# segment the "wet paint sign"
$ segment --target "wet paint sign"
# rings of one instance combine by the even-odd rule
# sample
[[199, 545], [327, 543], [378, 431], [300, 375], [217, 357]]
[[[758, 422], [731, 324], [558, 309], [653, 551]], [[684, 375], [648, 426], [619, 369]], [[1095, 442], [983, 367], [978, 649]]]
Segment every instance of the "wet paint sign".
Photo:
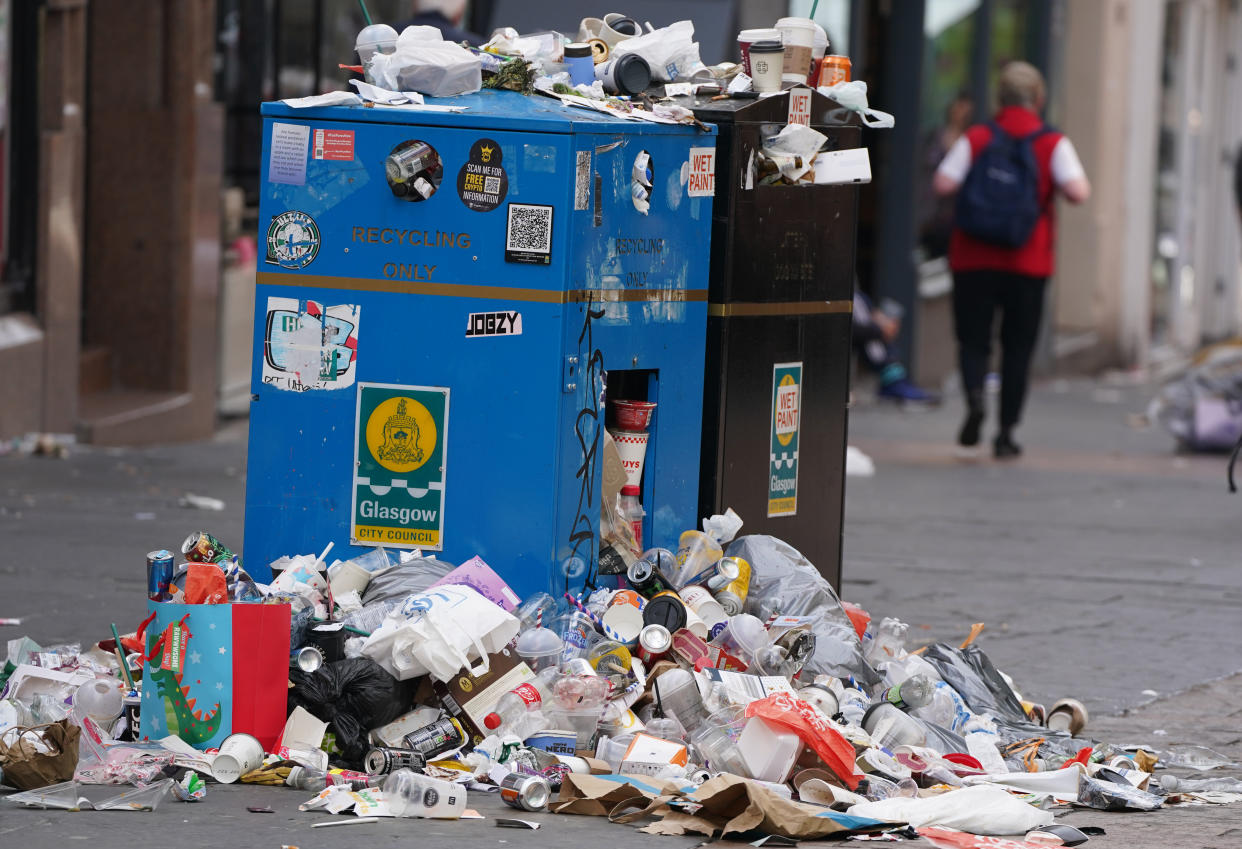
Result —
[[442, 551], [449, 388], [358, 383], [351, 536], [353, 544]]
[[262, 372], [263, 384], [280, 390], [296, 392], [343, 389], [352, 386], [355, 381], [361, 306], [349, 304], [326, 306], [315, 301], [281, 297], [268, 297]]
[[769, 475], [768, 517], [793, 516], [797, 510], [798, 453], [799, 448], [802, 363], [774, 364]]

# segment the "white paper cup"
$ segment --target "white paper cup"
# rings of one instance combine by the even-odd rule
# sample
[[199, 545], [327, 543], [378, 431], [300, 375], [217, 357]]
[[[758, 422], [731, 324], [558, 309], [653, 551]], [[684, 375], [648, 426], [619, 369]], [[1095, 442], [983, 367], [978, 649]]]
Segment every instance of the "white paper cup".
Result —
[[784, 45], [784, 60], [782, 78], [783, 82], [806, 83], [811, 68], [816, 34], [816, 25], [810, 18], [786, 17], [777, 21], [776, 28], [781, 31]]
[[221, 783], [234, 783], [244, 774], [262, 766], [265, 752], [259, 741], [251, 735], [243, 733], [235, 733], [226, 738], [222, 743], [212, 765], [212, 773], [214, 778]]
[[722, 606], [712, 596], [707, 590], [699, 586], [691, 586], [683, 589], [679, 593], [686, 604], [688, 611], [692, 610], [705, 624], [708, 630], [714, 637], [725, 625], [728, 621], [728, 617]]
[[594, 17], [585, 17], [581, 19], [576, 41], [587, 42], [594, 38], [599, 38], [604, 25], [603, 19]]
[[751, 44], [760, 41], [780, 41], [782, 37], [780, 31], [774, 28], [741, 29], [737, 37], [738, 44], [743, 70], [748, 76], [753, 76], [750, 64], [749, 52]]
[[776, 46], [780, 43], [774, 40], [753, 43], [750, 47], [749, 54], [753, 90], [757, 92], [777, 92], [781, 90], [784, 61], [784, 50]]
[[626, 474], [626, 484], [640, 486], [648, 441], [650, 433], [623, 431], [610, 431], [614, 440]]
[[[598, 36], [611, 48], [620, 42], [641, 34], [641, 25], [624, 14], [615, 12], [604, 15]], [[629, 22], [622, 25], [628, 28], [630, 22], [639, 28], [637, 33], [623, 32], [614, 29], [614, 25], [623, 22]]]
[[631, 604], [619, 604], [611, 606], [606, 610], [601, 618], [605, 626], [612, 631], [616, 639], [628, 645], [634, 645], [644, 625], [643, 615], [641, 609]]

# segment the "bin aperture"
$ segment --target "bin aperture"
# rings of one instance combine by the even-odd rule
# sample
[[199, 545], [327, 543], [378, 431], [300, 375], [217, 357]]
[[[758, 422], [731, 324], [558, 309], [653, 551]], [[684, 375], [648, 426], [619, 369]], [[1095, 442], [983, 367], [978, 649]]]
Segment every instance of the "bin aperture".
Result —
[[385, 160], [386, 180], [394, 196], [412, 202], [428, 200], [439, 188], [443, 174], [443, 165], [437, 152], [432, 146], [420, 140], [409, 140], [397, 145]]

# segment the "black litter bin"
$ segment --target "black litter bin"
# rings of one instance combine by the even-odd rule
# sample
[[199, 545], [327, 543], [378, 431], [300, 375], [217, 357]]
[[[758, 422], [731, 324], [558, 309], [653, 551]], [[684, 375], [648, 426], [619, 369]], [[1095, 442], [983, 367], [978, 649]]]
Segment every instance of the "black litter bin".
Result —
[[[704, 404], [699, 513], [706, 516], [733, 507], [746, 522], [742, 532], [772, 534], [798, 548], [836, 588], [840, 585], [845, 456], [858, 186], [854, 185], [768, 186], [746, 181], [757, 150], [789, 122], [788, 92], [758, 100], [685, 98], [698, 119], [718, 125]], [[859, 147], [862, 122], [830, 98], [816, 93], [811, 95], [810, 126], [826, 136], [829, 150]]]

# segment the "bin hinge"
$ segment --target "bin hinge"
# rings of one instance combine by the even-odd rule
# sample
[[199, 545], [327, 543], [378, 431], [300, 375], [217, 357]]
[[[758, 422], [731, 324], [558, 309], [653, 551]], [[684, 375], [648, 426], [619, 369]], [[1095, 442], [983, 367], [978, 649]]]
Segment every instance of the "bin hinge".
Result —
[[577, 389], [578, 379], [579, 355], [566, 355], [564, 363], [563, 393], [571, 393]]

